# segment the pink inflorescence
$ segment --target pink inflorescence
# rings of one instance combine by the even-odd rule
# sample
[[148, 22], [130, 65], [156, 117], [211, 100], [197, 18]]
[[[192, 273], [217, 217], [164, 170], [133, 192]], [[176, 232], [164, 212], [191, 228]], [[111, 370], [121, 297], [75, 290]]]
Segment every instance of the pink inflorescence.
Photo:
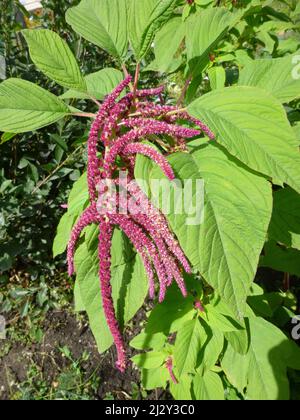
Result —
[[169, 356], [165, 364], [168, 371], [171, 379], [174, 384], [177, 385], [178, 383], [178, 381], [174, 373], [173, 368], [173, 360], [171, 356]]
[[[118, 356], [117, 367], [122, 373], [126, 368], [126, 354], [125, 347], [116, 317], [111, 291], [111, 243], [114, 226], [118, 226], [131, 241], [142, 260], [148, 277], [150, 298], [154, 298], [156, 289], [155, 277], [158, 281], [159, 289], [158, 297], [160, 303], [164, 300], [167, 288], [175, 281], [181, 291], [183, 296], [187, 295], [182, 272], [191, 273], [191, 267], [180, 246], [170, 229], [166, 218], [152, 203], [133, 179], [135, 160], [137, 154], [145, 155], [158, 165], [171, 182], [176, 177], [165, 155], [176, 146], [181, 146], [183, 141], [203, 133], [213, 139], [213, 133], [200, 121], [194, 119], [185, 111], [173, 106], [161, 105], [162, 87], [151, 89], [137, 90], [128, 93], [120, 99], [118, 98], [124, 89], [130, 85], [132, 79], [129, 75], [112, 93], [105, 98], [92, 125], [88, 141], [88, 167], [87, 174], [90, 205], [86, 208], [72, 230], [67, 253], [69, 275], [74, 274], [74, 256], [76, 244], [83, 230], [90, 224], [99, 224], [98, 254], [99, 258], [99, 272], [103, 309], [116, 346]], [[100, 182], [107, 181], [114, 184], [117, 198], [106, 199], [101, 207], [96, 205], [107, 189], [99, 187]], [[126, 201], [134, 200], [134, 209], [124, 213], [124, 198], [122, 192], [122, 184], [117, 176], [120, 170], [126, 170]], [[160, 151], [150, 145], [143, 144], [143, 140], [154, 141], [159, 140], [158, 145], [164, 144]], [[185, 120], [194, 127], [184, 127], [177, 124], [177, 120]], [[160, 101], [159, 106], [147, 98], [157, 96]], [[166, 364], [172, 374], [171, 359]], [[113, 212], [109, 203], [115, 203], [116, 207]], [[168, 138], [172, 140], [170, 146]]]

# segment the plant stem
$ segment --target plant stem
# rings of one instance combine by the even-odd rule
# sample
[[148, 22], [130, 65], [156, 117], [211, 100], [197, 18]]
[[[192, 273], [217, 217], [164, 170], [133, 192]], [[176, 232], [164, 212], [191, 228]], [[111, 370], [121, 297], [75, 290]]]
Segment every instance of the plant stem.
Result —
[[72, 113], [73, 116], [83, 117], [87, 118], [91, 118], [95, 119], [96, 118], [96, 114], [92, 113], [78, 112], [79, 113], [75, 112], [77, 113]]
[[95, 98], [91, 96], [90, 95], [90, 99], [100, 108], [101, 107], [101, 103]]
[[[171, 111], [166, 113], [165, 116], [170, 116], [175, 115], [179, 113], [182, 113], [187, 111], [187, 108], [178, 108], [177, 110]], [[141, 112], [137, 112], [135, 113], [129, 114], [128, 117], [138, 117], [142, 116], [142, 113]]]
[[192, 80], [192, 76], [189, 76], [185, 82], [185, 83], [180, 96], [177, 103], [178, 106], [182, 106], [183, 105], [185, 96], [188, 88]]
[[[124, 75], [124, 76], [126, 79], [129, 75], [129, 73], [124, 63], [122, 64], [122, 68]], [[134, 88], [132, 83], [130, 83], [129, 86], [131, 92], [133, 92]]]
[[82, 145], [81, 145], [75, 149], [67, 158], [50, 173], [45, 179], [41, 181], [31, 193], [32, 195], [46, 183], [47, 183], [50, 178], [66, 164], [71, 157], [77, 153], [77, 151], [81, 149], [82, 147]]
[[133, 89], [134, 96], [137, 90], [138, 82], [140, 71], [140, 63], [137, 63], [135, 75]]

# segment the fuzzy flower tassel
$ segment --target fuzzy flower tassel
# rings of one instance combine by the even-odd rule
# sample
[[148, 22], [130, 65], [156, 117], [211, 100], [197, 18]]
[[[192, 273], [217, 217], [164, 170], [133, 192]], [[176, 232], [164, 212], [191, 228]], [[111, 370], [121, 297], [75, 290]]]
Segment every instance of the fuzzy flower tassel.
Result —
[[[135, 83], [131, 91], [126, 93], [120, 98], [121, 93], [131, 85], [132, 78], [128, 75], [104, 100], [91, 126], [87, 147], [88, 151], [87, 177], [89, 196], [89, 204], [77, 221], [72, 230], [67, 250], [68, 270], [70, 276], [75, 272], [74, 257], [77, 242], [85, 228], [91, 224], [97, 224], [99, 228], [98, 246], [99, 268], [99, 276], [103, 310], [117, 350], [117, 359], [116, 366], [121, 372], [125, 371], [127, 363], [126, 350], [114, 308], [111, 283], [111, 248], [113, 231], [116, 226], [121, 229], [131, 242], [143, 262], [149, 283], [149, 296], [153, 299], [157, 293], [159, 303], [164, 300], [168, 288], [175, 281], [183, 296], [187, 296], [183, 272], [191, 273], [191, 267], [184, 253], [169, 226], [167, 220], [160, 210], [156, 208], [134, 180], [134, 173], [136, 156], [140, 154], [149, 158], [159, 167], [170, 181], [175, 180], [175, 174], [166, 157], [174, 150], [184, 150], [185, 142], [203, 134], [213, 139], [214, 135], [204, 123], [192, 117], [184, 110], [172, 105], [164, 105], [162, 98], [164, 87], [138, 90]], [[165, 363], [173, 382], [177, 383], [173, 370], [173, 362], [171, 356]], [[120, 172], [125, 173], [126, 189], [120, 180]], [[134, 205], [130, 206], [124, 214], [125, 203], [133, 201]], [[110, 190], [108, 185], [114, 185], [114, 194]], [[180, 125], [181, 120], [185, 120], [185, 126]], [[154, 142], [155, 146], [144, 143]]]

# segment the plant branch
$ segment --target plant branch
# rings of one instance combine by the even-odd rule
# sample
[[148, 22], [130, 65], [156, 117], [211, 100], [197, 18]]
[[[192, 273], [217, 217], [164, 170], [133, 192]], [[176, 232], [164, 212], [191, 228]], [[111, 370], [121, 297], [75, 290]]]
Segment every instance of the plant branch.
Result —
[[82, 145], [81, 145], [75, 149], [68, 157], [51, 172], [45, 179], [41, 181], [31, 193], [31, 195], [32, 195], [38, 191], [42, 186], [48, 182], [50, 178], [64, 166], [69, 160], [72, 157], [82, 148]]
[[77, 113], [72, 113], [73, 116], [75, 116], [87, 118], [91, 118], [95, 119], [96, 118], [96, 114], [92, 113], [88, 113], [82, 112], [83, 113], [79, 112], [75, 112]]
[[184, 86], [183, 87], [182, 91], [177, 103], [178, 106], [182, 106], [183, 105], [185, 96], [189, 86], [192, 80], [192, 76], [189, 76], [185, 82]]

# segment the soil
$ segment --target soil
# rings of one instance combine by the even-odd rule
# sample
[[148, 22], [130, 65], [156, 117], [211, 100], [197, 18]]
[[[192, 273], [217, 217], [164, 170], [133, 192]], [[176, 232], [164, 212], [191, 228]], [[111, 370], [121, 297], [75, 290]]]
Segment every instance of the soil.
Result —
[[[140, 380], [138, 371], [130, 364], [125, 374], [121, 374], [114, 366], [116, 356], [113, 348], [103, 355], [99, 355], [93, 336], [86, 322], [79, 321], [74, 314], [67, 312], [49, 312], [43, 324], [44, 335], [41, 343], [25, 345], [17, 342], [11, 343], [12, 345], [5, 355], [0, 359], [0, 400], [7, 400], [14, 390], [14, 384], [20, 383], [26, 380], [28, 369], [33, 362], [39, 366], [47, 383], [51, 385], [56, 378], [57, 372], [62, 371], [70, 362], [59, 352], [59, 347], [67, 346], [70, 350], [74, 359], [80, 358], [83, 352], [87, 351], [90, 355], [89, 359], [81, 365], [88, 379], [96, 369], [100, 379], [100, 385], [94, 397], [96, 399], [104, 399], [109, 393], [117, 400], [127, 399], [132, 392], [132, 383], [139, 384]], [[9, 340], [0, 340], [0, 354], [5, 353], [4, 348]], [[137, 330], [142, 316], [137, 316], [132, 327]], [[133, 331], [127, 333], [126, 341], [130, 341]], [[154, 399], [158, 395], [154, 393], [149, 395], [147, 399]], [[133, 355], [129, 347], [129, 358]]]

